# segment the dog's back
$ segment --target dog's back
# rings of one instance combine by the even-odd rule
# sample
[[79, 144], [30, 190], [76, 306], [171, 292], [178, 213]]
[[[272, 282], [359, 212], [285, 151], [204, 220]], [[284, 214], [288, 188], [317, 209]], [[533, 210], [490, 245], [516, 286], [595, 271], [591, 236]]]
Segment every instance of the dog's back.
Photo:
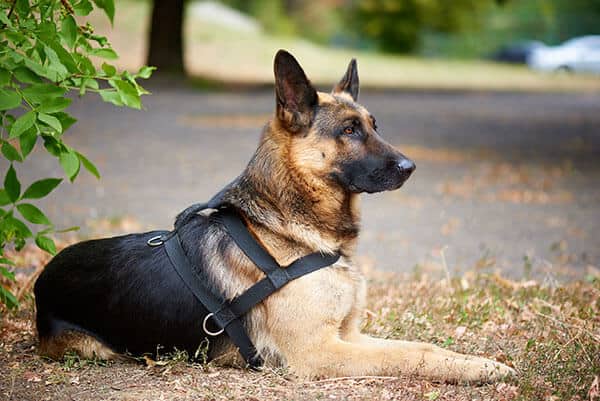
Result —
[[[37, 326], [43, 353], [52, 357], [60, 357], [66, 350], [73, 348], [84, 353], [105, 356], [106, 350], [95, 349], [90, 345], [92, 337], [119, 353], [129, 352], [133, 354], [155, 353], [159, 345], [167, 350], [176, 347], [193, 355], [203, 341], [201, 317], [207, 313], [187, 289], [171, 266], [163, 247], [149, 247], [146, 242], [158, 232], [149, 232], [83, 242], [70, 246], [58, 254], [47, 266], [35, 284], [35, 293], [37, 309]], [[198, 269], [198, 273], [202, 278], [204, 259], [199, 245], [206, 234], [211, 219], [203, 216], [196, 216], [180, 232], [185, 251]]]

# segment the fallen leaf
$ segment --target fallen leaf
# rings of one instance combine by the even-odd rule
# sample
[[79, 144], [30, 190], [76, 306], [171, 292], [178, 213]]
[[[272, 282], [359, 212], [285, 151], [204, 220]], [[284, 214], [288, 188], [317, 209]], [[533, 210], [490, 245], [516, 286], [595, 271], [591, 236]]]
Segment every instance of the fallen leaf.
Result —
[[595, 377], [591, 385], [590, 389], [588, 393], [589, 399], [591, 401], [600, 401], [600, 376], [595, 376]]
[[462, 337], [465, 333], [467, 329], [465, 326], [458, 326], [455, 330], [455, 337], [458, 339]]
[[41, 382], [41, 377], [35, 373], [33, 372], [27, 371], [23, 373], [23, 378], [25, 379], [29, 382], [35, 382], [33, 383]]

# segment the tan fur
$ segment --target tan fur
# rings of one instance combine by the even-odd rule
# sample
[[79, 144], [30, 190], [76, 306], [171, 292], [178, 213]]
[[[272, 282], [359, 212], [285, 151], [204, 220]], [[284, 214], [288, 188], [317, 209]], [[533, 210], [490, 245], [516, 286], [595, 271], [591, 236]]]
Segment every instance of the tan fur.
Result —
[[84, 358], [115, 359], [119, 356], [97, 339], [83, 333], [76, 331], [65, 331], [58, 335], [40, 342], [39, 350], [41, 354], [50, 358], [58, 360], [68, 351], [74, 351]]

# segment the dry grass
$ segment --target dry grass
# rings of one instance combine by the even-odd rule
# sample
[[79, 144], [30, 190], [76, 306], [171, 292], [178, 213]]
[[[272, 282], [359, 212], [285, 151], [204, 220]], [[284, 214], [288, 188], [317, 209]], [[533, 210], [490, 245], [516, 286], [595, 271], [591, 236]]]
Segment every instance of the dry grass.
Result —
[[[272, 62], [275, 52], [281, 48], [287, 49], [297, 56], [313, 81], [321, 85], [329, 86], [338, 80], [350, 58], [355, 57], [359, 60], [361, 82], [372, 88], [403, 88], [426, 89], [561, 91], [589, 91], [596, 92], [600, 90], [600, 78], [587, 76], [572, 76], [564, 74], [539, 74], [522, 67], [507, 66], [482, 61], [436, 60], [415, 57], [383, 55], [370, 52], [327, 48], [296, 37], [277, 37], [262, 33], [235, 32], [188, 16], [185, 28], [185, 42], [186, 65], [191, 75], [229, 83], [272, 85]], [[121, 67], [134, 70], [144, 63], [146, 53], [149, 12], [149, 2], [138, 2], [124, 1], [118, 3], [114, 28], [110, 27], [104, 16], [99, 13], [93, 14], [92, 22], [99, 32], [108, 36], [121, 58], [118, 63]]]
[[[34, 315], [30, 284], [47, 259], [46, 255], [29, 247], [20, 257], [15, 289], [21, 289], [22, 309], [17, 312], [4, 312], [0, 324], [0, 399], [13, 400], [193, 400], [281, 400], [343, 399], [348, 400], [474, 400], [578, 400], [595, 399], [592, 383], [600, 374], [600, 271], [591, 267], [585, 280], [560, 284], [555, 280], [514, 282], [503, 278], [493, 271], [493, 261], [482, 262], [469, 273], [447, 280], [443, 270], [425, 273], [421, 270], [404, 275], [365, 270], [370, 282], [369, 302], [364, 329], [375, 336], [431, 342], [458, 351], [491, 357], [515, 367], [520, 374], [516, 381], [480, 386], [452, 385], [432, 383], [411, 377], [355, 377], [302, 381], [284, 371], [270, 371], [255, 373], [188, 362], [185, 353], [166, 354], [157, 361], [142, 360], [138, 363], [117, 363], [82, 359], [70, 354], [61, 362], [48, 361], [37, 356], [33, 319]], [[98, 225], [103, 229], [115, 229], [115, 222]]]

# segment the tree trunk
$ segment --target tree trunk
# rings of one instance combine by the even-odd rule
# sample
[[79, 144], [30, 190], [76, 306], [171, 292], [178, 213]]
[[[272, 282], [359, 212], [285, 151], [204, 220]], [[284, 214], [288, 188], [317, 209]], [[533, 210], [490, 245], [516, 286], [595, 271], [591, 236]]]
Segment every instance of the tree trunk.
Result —
[[173, 74], [185, 74], [183, 59], [183, 42], [182, 37], [184, 4], [184, 0], [154, 0], [153, 4], [147, 65], [156, 66], [158, 73], [165, 72]]

